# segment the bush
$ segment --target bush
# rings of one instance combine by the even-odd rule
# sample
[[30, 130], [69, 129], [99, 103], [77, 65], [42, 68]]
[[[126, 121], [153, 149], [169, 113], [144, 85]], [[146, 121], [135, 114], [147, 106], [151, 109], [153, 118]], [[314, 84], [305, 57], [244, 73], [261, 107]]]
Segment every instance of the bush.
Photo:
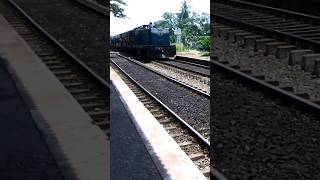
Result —
[[210, 36], [198, 36], [196, 37], [196, 41], [195, 45], [197, 50], [202, 51], [210, 51]]

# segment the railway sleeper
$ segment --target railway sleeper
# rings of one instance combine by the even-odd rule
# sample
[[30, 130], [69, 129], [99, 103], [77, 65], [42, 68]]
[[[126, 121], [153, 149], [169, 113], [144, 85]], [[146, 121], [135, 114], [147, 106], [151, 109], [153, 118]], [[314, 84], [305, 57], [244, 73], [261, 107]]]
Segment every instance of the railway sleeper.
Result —
[[45, 64], [49, 66], [52, 65], [60, 65], [63, 63], [61, 61], [56, 59], [57, 60], [51, 60], [45, 61]]
[[171, 136], [172, 138], [181, 137], [179, 136], [184, 136], [184, 134], [182, 133], [172, 133]]
[[58, 57], [54, 55], [50, 56], [44, 56], [40, 58], [44, 61], [49, 61], [47, 62], [53, 61], [58, 59]]
[[67, 82], [74, 81], [80, 81], [85, 82], [80, 78], [79, 78], [77, 74], [71, 74], [73, 75], [59, 77], [57, 78], [61, 81]]
[[157, 119], [159, 123], [164, 124], [170, 123], [174, 120], [170, 117], [165, 117]]
[[169, 126], [165, 127], [164, 125], [164, 129], [167, 130], [172, 130], [178, 128], [174, 126]]
[[263, 54], [267, 56], [270, 55], [276, 55], [276, 53], [278, 46], [287, 45], [287, 43], [285, 42], [268, 42], [270, 43], [266, 43], [265, 46], [265, 54]]
[[139, 99], [147, 99], [148, 97], [144, 94], [136, 94], [136, 97]]
[[158, 113], [153, 115], [156, 119], [164, 118], [165, 117], [169, 117], [165, 114], [161, 113]]
[[57, 76], [74, 74], [75, 73], [71, 70], [52, 70], [53, 73]]
[[148, 110], [152, 113], [156, 113], [161, 112], [162, 113], [160, 108], [156, 107], [152, 107], [154, 108], [148, 108]]
[[187, 141], [185, 142], [179, 143], [177, 144], [181, 147], [184, 147], [189, 146], [195, 144], [191, 141]]
[[228, 34], [227, 40], [230, 42], [236, 42], [236, 39], [235, 34], [238, 33], [243, 33], [246, 31], [240, 30], [232, 30], [234, 31], [229, 31]]
[[274, 42], [274, 39], [268, 38], [263, 38], [255, 40], [254, 51], [265, 51], [266, 47], [266, 44], [272, 42]]
[[314, 69], [314, 73], [318, 78], [320, 75], [320, 59], [316, 59], [315, 62]]
[[205, 175], [203, 176], [209, 177], [210, 175], [210, 167], [208, 166], [204, 168], [205, 169], [199, 170]]
[[320, 58], [320, 53], [315, 53], [317, 54], [307, 54], [302, 56], [302, 60], [301, 67], [302, 70], [311, 72], [314, 71], [315, 67], [315, 60]]
[[280, 59], [284, 59], [288, 57], [291, 50], [293, 50], [297, 49], [297, 47], [293, 45], [285, 45], [281, 46], [278, 46], [276, 52], [276, 58]]
[[89, 102], [92, 101], [100, 100], [101, 98], [97, 96], [91, 96], [87, 97], [80, 97], [76, 98], [77, 101], [83, 103]]
[[314, 53], [313, 52], [312, 50], [308, 49], [300, 49], [296, 50], [291, 50], [289, 53], [288, 64], [291, 65], [301, 64], [303, 55], [310, 54]]
[[53, 55], [53, 51], [49, 51], [41, 49], [37, 49], [39, 50], [35, 50], [36, 54], [39, 56], [49, 56]]
[[138, 99], [143, 103], [151, 101], [151, 99], [147, 97], [145, 97], [141, 99]]
[[[150, 100], [150, 101], [145, 102], [143, 103], [145, 107], [146, 106], [148, 108], [156, 107], [159, 105], [154, 102]], [[150, 98], [149, 96], [148, 98]]]
[[94, 102], [90, 103], [82, 103], [81, 106], [85, 109], [96, 109], [94, 110], [98, 109], [100, 110], [105, 109], [106, 106], [105, 105], [103, 102]]
[[64, 82], [63, 85], [68, 88], [75, 88], [81, 86], [79, 87], [86, 85], [84, 83], [80, 82], [72, 82], [70, 83]]
[[145, 102], [143, 103], [148, 109], [148, 107], [152, 107], [157, 106], [154, 102], [150, 101]]
[[106, 117], [108, 113], [107, 111], [103, 110], [99, 111], [91, 111], [87, 112], [89, 116], [93, 118], [93, 119], [98, 118]]
[[73, 89], [68, 91], [72, 94], [89, 93], [87, 94], [89, 94], [91, 90], [88, 88], [84, 88], [82, 89]]
[[104, 129], [109, 129], [110, 125], [110, 124], [105, 121], [106, 122], [98, 122], [94, 121], [93, 124], [99, 126], [100, 128], [106, 130]]
[[244, 42], [244, 37], [253, 35], [255, 35], [249, 32], [243, 32], [241, 33], [235, 33], [235, 41], [233, 42], [236, 42], [240, 44], [243, 44]]
[[244, 36], [244, 44], [247, 48], [248, 47], [254, 48], [256, 38], [257, 39], [259, 39], [263, 37], [260, 35], [252, 35], [250, 36]]
[[195, 154], [190, 154], [188, 155], [191, 160], [194, 161], [195, 161], [205, 158], [205, 155], [202, 153], [193, 153]]
[[49, 66], [51, 65], [47, 66], [52, 70], [64, 70], [68, 68], [66, 65], [62, 64], [63, 65], [55, 65]]
[[233, 30], [237, 30], [236, 29], [231, 27], [226, 27], [228, 28], [222, 28], [218, 29], [218, 36], [223, 38], [226, 39], [228, 38], [228, 32]]

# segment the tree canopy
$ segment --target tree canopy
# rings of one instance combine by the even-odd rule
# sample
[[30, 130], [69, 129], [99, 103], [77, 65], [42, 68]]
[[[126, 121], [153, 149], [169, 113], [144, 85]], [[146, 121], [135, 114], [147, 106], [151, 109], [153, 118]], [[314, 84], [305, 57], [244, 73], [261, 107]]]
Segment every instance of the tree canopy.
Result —
[[[191, 49], [195, 49], [203, 51], [210, 51], [210, 21], [208, 13], [197, 14], [197, 13], [191, 11], [189, 6], [185, 0], [181, 5], [181, 10], [177, 13], [170, 13], [166, 12], [162, 16], [163, 19], [158, 21], [154, 23], [154, 27], [161, 28], [168, 28], [172, 31], [176, 29], [181, 29], [181, 37], [183, 45]], [[174, 36], [171, 40], [172, 43], [176, 42]]]
[[125, 18], [127, 16], [123, 13], [124, 9], [122, 6], [126, 6], [127, 4], [122, 0], [111, 0], [110, 3], [110, 10], [115, 17], [121, 18]]

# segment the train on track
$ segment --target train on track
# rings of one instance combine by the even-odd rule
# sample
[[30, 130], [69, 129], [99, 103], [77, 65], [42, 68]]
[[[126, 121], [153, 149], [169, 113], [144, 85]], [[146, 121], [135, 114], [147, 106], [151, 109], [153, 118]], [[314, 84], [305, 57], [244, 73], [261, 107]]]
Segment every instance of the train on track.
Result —
[[147, 58], [165, 58], [172, 57], [176, 55], [176, 48], [174, 45], [170, 45], [170, 34], [169, 29], [165, 28], [154, 28], [150, 25], [143, 25], [130, 31], [111, 37], [110, 45], [112, 50], [120, 51], [124, 51], [140, 57]]

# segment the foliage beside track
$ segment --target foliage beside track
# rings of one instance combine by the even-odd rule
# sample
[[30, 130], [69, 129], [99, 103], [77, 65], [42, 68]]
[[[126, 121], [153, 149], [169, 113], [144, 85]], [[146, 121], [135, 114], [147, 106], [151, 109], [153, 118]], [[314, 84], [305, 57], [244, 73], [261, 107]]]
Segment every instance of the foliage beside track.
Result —
[[111, 0], [110, 3], [110, 12], [116, 17], [121, 18], [125, 18], [126, 16], [123, 12], [124, 10], [122, 6], [126, 6], [127, 4], [122, 0]]
[[169, 28], [171, 31], [171, 43], [176, 43], [176, 40], [173, 34], [174, 29], [181, 29], [181, 38], [183, 45], [186, 49], [195, 49], [201, 51], [210, 51], [210, 23], [209, 14], [206, 13], [198, 14], [196, 12], [192, 12], [186, 1], [184, 1], [181, 6], [181, 10], [177, 13], [173, 13], [165, 12], [162, 16], [163, 19], [158, 21], [154, 23], [154, 27], [159, 28]]

